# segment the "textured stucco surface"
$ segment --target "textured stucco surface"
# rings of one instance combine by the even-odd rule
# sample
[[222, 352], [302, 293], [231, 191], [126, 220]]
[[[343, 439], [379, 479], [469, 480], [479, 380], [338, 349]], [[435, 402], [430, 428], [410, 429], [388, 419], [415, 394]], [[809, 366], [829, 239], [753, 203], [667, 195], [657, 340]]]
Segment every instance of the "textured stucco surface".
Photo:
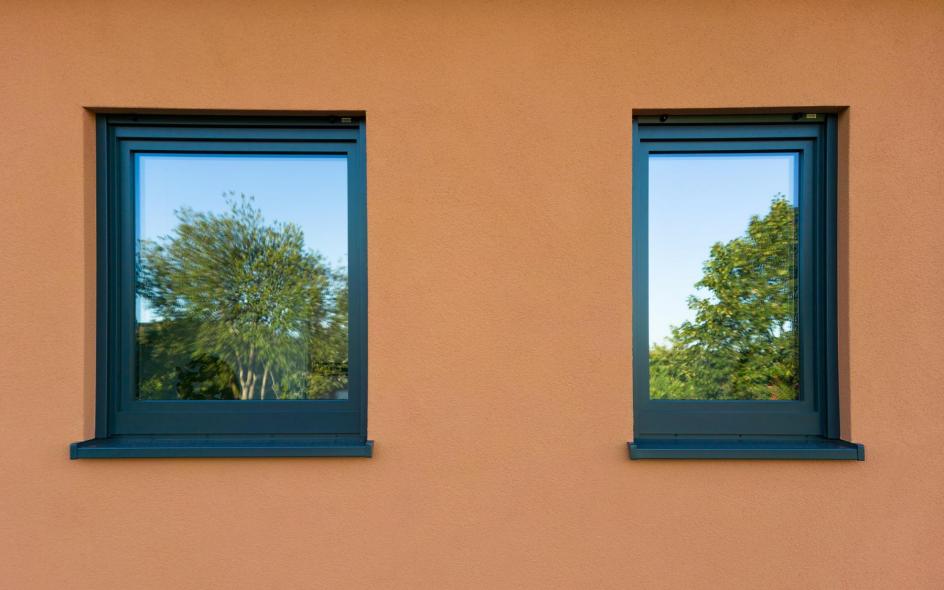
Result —
[[[944, 410], [941, 296], [944, 290], [944, 3], [934, 2], [321, 2], [5, 2], [0, 3], [0, 445], [0, 588], [944, 588]], [[364, 110], [368, 121], [370, 312], [370, 435], [378, 444], [371, 460], [160, 460], [68, 461], [67, 444], [92, 434], [94, 306], [94, 131], [88, 107], [159, 109]], [[842, 116], [841, 257], [844, 432], [867, 447], [867, 462], [629, 462], [624, 445], [631, 435], [630, 284], [630, 120], [633, 109], [849, 106]]]

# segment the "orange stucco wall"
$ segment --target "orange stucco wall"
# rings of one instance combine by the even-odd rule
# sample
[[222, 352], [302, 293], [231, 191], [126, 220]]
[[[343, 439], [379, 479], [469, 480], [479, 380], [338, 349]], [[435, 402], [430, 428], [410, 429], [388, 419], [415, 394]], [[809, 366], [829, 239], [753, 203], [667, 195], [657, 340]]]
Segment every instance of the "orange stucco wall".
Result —
[[[944, 3], [933, 2], [449, 2], [57, 2], [0, 2], [0, 497], [0, 588], [944, 588], [944, 326], [941, 309], [944, 276]], [[365, 111], [368, 123], [370, 306], [370, 437], [378, 442], [373, 459], [68, 460], [68, 444], [92, 435], [94, 302], [94, 108]], [[630, 462], [624, 444], [631, 437], [630, 282], [630, 121], [634, 109], [821, 107], [842, 107], [841, 302], [844, 434], [867, 446], [867, 462]]]

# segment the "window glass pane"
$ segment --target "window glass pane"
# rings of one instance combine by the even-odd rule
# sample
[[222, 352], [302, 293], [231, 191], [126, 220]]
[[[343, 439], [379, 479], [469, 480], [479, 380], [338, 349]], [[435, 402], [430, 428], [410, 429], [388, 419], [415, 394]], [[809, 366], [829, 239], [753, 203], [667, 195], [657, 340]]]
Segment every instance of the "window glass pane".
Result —
[[348, 349], [347, 270], [347, 159], [342, 156], [246, 156], [174, 154], [140, 154], [136, 156], [137, 267], [136, 304], [137, 399], [150, 400], [302, 400], [347, 399]]
[[657, 399], [719, 400], [797, 400], [799, 388], [797, 320], [797, 190], [798, 156], [790, 154], [651, 155], [649, 162], [649, 302], [650, 398]]

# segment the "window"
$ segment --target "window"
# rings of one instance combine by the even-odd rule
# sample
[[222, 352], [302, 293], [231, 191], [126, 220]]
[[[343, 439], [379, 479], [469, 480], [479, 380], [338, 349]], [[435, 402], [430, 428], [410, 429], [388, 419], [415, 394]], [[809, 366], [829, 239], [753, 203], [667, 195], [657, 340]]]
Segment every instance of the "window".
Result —
[[641, 116], [634, 119], [633, 188], [633, 341], [634, 439], [630, 446], [631, 458], [784, 458], [863, 459], [863, 447], [839, 439], [836, 302], [836, 120], [833, 115], [807, 114], [733, 117]]
[[96, 439], [72, 445], [72, 458], [198, 456], [370, 456], [373, 442], [366, 440], [366, 215], [364, 121], [359, 117], [297, 118], [128, 116], [98, 116], [98, 295]]

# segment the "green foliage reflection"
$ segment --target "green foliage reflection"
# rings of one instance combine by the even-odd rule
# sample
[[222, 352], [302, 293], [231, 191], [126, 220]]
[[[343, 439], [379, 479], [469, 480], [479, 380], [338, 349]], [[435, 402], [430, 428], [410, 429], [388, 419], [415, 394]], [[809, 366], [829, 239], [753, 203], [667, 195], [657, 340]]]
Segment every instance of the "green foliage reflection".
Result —
[[717, 243], [712, 246], [709, 258], [703, 265], [703, 278], [694, 286], [709, 292], [705, 297], [689, 296], [688, 305], [696, 317], [673, 328], [666, 344], [653, 345], [650, 350], [650, 396], [655, 399], [768, 400], [791, 400], [797, 398], [799, 388], [796, 319], [796, 255], [797, 251], [796, 210], [781, 194], [772, 201], [769, 212], [763, 217], [753, 216], [745, 234], [726, 243]]
[[348, 301], [345, 269], [332, 269], [320, 255], [306, 248], [301, 228], [291, 223], [267, 223], [251, 196], [225, 194], [228, 207], [224, 213], [198, 212], [185, 207], [177, 212], [178, 223], [172, 233], [155, 241], [142, 240], [139, 245], [137, 292], [157, 319], [137, 324], [139, 399], [238, 400], [269, 399], [317, 399], [342, 395], [347, 388], [347, 321]]

